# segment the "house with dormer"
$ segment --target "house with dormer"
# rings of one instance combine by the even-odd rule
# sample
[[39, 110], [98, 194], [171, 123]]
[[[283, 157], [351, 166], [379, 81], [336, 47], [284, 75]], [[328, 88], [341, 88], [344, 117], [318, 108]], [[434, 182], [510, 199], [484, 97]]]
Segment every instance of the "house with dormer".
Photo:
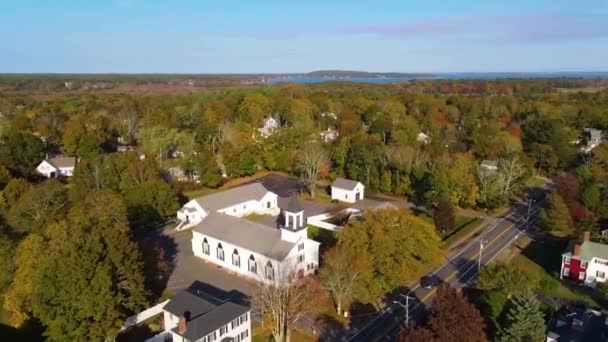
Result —
[[[281, 280], [286, 277], [303, 276], [313, 273], [318, 269], [319, 251], [319, 243], [307, 238], [307, 228], [303, 207], [295, 197], [289, 198], [285, 207], [281, 210], [278, 205], [278, 195], [268, 190], [261, 183], [253, 183], [195, 199], [187, 203], [178, 211], [179, 229], [192, 228], [192, 248], [194, 255], [204, 260], [218, 265], [228, 270], [258, 281], [270, 283]], [[276, 227], [243, 218], [251, 214], [276, 216]]]
[[565, 279], [580, 283], [590, 287], [594, 287], [599, 283], [605, 283], [608, 279], [608, 245], [603, 244], [590, 241], [590, 233], [585, 231], [583, 241], [572, 241], [567, 249], [562, 255], [562, 259], [560, 275], [560, 279]]

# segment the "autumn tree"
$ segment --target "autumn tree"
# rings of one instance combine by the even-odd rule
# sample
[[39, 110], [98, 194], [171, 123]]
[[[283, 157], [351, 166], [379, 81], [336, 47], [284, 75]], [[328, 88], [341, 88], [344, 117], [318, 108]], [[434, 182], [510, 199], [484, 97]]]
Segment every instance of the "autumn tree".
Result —
[[[423, 336], [432, 337], [431, 341], [476, 342], [483, 342], [488, 340], [485, 332], [483, 319], [476, 307], [465, 298], [463, 294], [455, 289], [451, 288], [448, 285], [444, 284], [438, 288], [432, 304], [431, 315], [425, 325], [418, 328], [414, 328], [412, 334], [419, 336]], [[403, 340], [406, 341], [412, 341], [406, 335]], [[415, 330], [425, 330], [428, 332], [421, 332]]]
[[21, 242], [17, 250], [15, 278], [6, 296], [13, 325], [19, 326], [33, 316], [45, 324], [48, 340], [55, 341], [91, 339], [98, 340], [114, 339], [125, 318], [146, 304], [146, 295], [141, 258], [137, 246], [130, 238], [125, 206], [119, 196], [106, 192], [94, 192], [71, 209], [67, 219], [46, 226], [44, 231], [31, 234]]
[[296, 168], [304, 177], [312, 199], [314, 198], [316, 182], [319, 175], [327, 166], [329, 159], [326, 153], [322, 148], [322, 147], [316, 144], [308, 144], [298, 154], [296, 162]]
[[355, 287], [356, 298], [366, 303], [372, 302], [380, 296], [414, 279], [441, 259], [440, 240], [433, 225], [403, 210], [391, 209], [373, 210], [365, 212], [361, 220], [355, 220], [348, 223], [338, 238], [338, 247], [349, 255], [355, 255], [361, 264], [360, 275]]
[[452, 231], [455, 227], [455, 212], [453, 204], [447, 200], [440, 200], [438, 204], [435, 207], [433, 214], [436, 228], [443, 234]]
[[52, 179], [38, 184], [28, 190], [12, 205], [7, 214], [7, 221], [14, 230], [21, 233], [28, 233], [41, 228], [55, 220], [62, 219], [67, 209], [67, 193], [65, 187], [58, 180]]
[[310, 280], [305, 278], [295, 279], [294, 274], [289, 268], [280, 268], [274, 270], [274, 280], [267, 283], [261, 282], [256, 285], [252, 295], [253, 308], [258, 311], [266, 322], [270, 323], [272, 335], [275, 341], [280, 342], [289, 342], [292, 330], [296, 324], [302, 320], [310, 312], [315, 300], [315, 294], [309, 282]]
[[347, 252], [335, 247], [325, 253], [323, 258], [325, 261], [320, 271], [320, 276], [325, 286], [330, 292], [333, 298], [336, 308], [337, 313], [341, 315], [343, 311], [348, 311], [350, 303], [355, 296], [356, 284], [360, 275], [359, 269], [366, 266], [360, 265], [359, 259], [353, 255], [348, 255]]
[[540, 303], [533, 291], [525, 291], [514, 298], [512, 307], [509, 310], [506, 317], [507, 321], [504, 327], [499, 334], [499, 340], [507, 342], [518, 341], [522, 341], [538, 342], [545, 341], [546, 336], [545, 333], [546, 329], [544, 315], [540, 307]]

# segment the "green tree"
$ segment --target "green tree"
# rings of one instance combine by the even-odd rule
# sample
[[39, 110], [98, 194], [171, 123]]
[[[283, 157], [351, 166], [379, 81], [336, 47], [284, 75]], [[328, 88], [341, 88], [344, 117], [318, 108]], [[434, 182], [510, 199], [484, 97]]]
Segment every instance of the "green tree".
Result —
[[595, 212], [599, 207], [601, 203], [601, 195], [599, 186], [596, 184], [591, 184], [585, 188], [581, 195], [581, 200], [584, 206], [588, 209]]
[[362, 266], [359, 270], [361, 274], [356, 286], [357, 298], [366, 303], [370, 303], [380, 296], [416, 278], [441, 259], [440, 240], [433, 225], [403, 210], [389, 209], [368, 211], [364, 214], [361, 220], [356, 220], [347, 224], [338, 238], [338, 247], [350, 255], [356, 255]]
[[545, 323], [544, 316], [541, 310], [539, 301], [534, 293], [530, 291], [526, 291], [514, 298], [513, 305], [509, 310], [507, 314], [507, 322], [501, 331], [500, 336], [500, 341], [511, 342], [540, 342], [545, 340], [545, 332], [546, 328]]
[[35, 166], [41, 161], [44, 156], [44, 146], [38, 137], [25, 131], [15, 130], [11, 130], [6, 139], [4, 144], [0, 150], [0, 164], [4, 165], [21, 175], [25, 175], [33, 173]]
[[0, 225], [0, 260], [3, 260], [0, 264], [0, 296], [4, 294], [4, 292], [10, 284], [11, 284], [14, 272], [14, 256], [16, 247], [14, 242], [2, 231], [2, 227]]
[[23, 194], [29, 190], [31, 186], [29, 182], [22, 178], [14, 178], [9, 181], [5, 187], [0, 193], [0, 206], [6, 209], [10, 208]]
[[555, 192], [551, 192], [548, 197], [548, 203], [547, 208], [542, 210], [540, 216], [541, 225], [545, 231], [551, 231], [563, 234], [572, 234], [573, 232], [572, 221], [569, 210], [561, 196]]
[[498, 265], [493, 264], [483, 267], [475, 283], [476, 288], [488, 291], [493, 290], [501, 291], [506, 294], [507, 298], [511, 298], [511, 296], [518, 295], [522, 293], [536, 289], [539, 284], [539, 280], [531, 276], [524, 270], [514, 266], [498, 264]]
[[73, 206], [66, 220], [47, 226], [44, 232], [32, 234], [20, 244], [16, 261], [17, 271], [11, 288], [7, 294], [7, 299], [11, 301], [9, 308], [16, 324], [22, 323], [31, 315], [40, 320], [47, 328], [46, 333], [50, 341], [78, 340], [101, 340], [114, 339], [126, 316], [141, 308], [146, 302], [146, 293], [141, 259], [137, 245], [131, 241], [124, 204], [118, 195], [107, 192], [93, 192], [85, 200]]
[[15, 203], [9, 210], [7, 214], [7, 221], [12, 228], [17, 232], [22, 233], [28, 233], [41, 228], [46, 225], [63, 217], [67, 209], [67, 193], [65, 187], [58, 180], [52, 179], [43, 182], [27, 190]]

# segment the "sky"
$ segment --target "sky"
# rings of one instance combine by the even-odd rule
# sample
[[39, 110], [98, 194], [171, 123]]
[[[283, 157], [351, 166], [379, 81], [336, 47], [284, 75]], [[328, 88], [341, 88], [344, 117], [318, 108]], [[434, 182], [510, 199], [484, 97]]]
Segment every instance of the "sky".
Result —
[[411, 1], [367, 0], [317, 0], [291, 1], [241, 0], [0, 0], [0, 73], [296, 73], [331, 69], [388, 72], [519, 72], [608, 71], [608, 0], [425, 0]]

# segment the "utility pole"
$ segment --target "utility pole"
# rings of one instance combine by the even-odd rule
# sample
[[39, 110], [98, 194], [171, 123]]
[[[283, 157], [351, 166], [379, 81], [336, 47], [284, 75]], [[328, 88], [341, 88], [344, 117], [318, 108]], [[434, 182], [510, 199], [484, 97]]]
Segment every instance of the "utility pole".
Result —
[[404, 306], [401, 302], [397, 301], [393, 301], [393, 303], [397, 304], [404, 308], [406, 310], [405, 325], [406, 329], [408, 328], [409, 316], [409, 299], [415, 300], [414, 299], [414, 298], [407, 295], [401, 294], [400, 295], [400, 296], [405, 298], [406, 299], [406, 303]]

